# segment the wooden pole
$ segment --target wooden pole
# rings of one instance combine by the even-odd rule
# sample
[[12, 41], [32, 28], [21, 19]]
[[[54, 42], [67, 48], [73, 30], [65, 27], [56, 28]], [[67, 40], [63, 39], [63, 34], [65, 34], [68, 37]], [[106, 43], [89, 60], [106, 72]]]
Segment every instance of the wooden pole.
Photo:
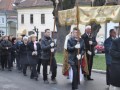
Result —
[[[52, 36], [52, 42], [55, 43], [54, 40], [54, 35], [56, 23], [56, 15], [58, 3], [58, 1], [56, 0], [57, 1], [56, 4], [55, 10], [54, 23]], [[51, 52], [50, 61], [50, 69], [49, 73], [50, 75], [51, 71], [52, 65], [51, 67], [52, 63], [53, 55], [54, 52]]]
[[[78, 0], [76, 2], [76, 12], [77, 14], [76, 15], [77, 23], [78, 35], [79, 38], [77, 43], [79, 44], [80, 42], [80, 37], [79, 24], [79, 9]], [[78, 60], [78, 82], [80, 85], [80, 60]], [[79, 56], [80, 52], [80, 50], [79, 48], [77, 53], [78, 53]]]

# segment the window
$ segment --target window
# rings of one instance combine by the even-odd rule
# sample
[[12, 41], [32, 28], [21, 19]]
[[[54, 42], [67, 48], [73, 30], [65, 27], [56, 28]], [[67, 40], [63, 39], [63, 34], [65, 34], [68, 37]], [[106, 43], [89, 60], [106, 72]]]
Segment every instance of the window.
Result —
[[41, 24], [45, 24], [45, 14], [41, 14]]
[[5, 32], [4, 34], [4, 31], [0, 30], [0, 36], [4, 36]]
[[33, 14], [30, 14], [30, 24], [33, 24]]
[[2, 23], [4, 23], [4, 18], [2, 18]]
[[24, 15], [22, 13], [21, 18], [21, 24], [24, 24]]

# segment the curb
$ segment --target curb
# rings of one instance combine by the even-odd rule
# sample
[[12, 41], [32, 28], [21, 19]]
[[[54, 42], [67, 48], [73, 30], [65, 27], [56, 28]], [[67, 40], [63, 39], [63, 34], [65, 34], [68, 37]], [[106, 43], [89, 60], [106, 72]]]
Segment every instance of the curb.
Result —
[[[106, 71], [104, 70], [92, 69], [92, 72], [103, 74], [106, 74]], [[57, 63], [57, 65], [62, 67], [63, 65], [64, 64]]]

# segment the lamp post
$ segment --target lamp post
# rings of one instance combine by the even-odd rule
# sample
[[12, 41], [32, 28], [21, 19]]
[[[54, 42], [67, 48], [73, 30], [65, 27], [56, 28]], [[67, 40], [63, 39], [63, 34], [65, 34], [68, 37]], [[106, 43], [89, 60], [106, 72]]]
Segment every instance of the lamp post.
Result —
[[37, 29], [35, 25], [33, 30], [36, 32], [37, 36], [37, 41], [38, 39], [38, 32], [39, 34], [38, 27]]

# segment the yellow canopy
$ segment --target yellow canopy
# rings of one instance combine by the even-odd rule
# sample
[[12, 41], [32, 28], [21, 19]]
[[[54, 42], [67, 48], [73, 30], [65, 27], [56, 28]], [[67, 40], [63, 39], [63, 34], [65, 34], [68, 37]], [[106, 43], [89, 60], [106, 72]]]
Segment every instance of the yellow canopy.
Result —
[[115, 22], [120, 22], [120, 5], [115, 5], [117, 6], [107, 6], [91, 7], [80, 7], [79, 6], [78, 11], [76, 7], [75, 8], [61, 11], [58, 12], [59, 22], [61, 25], [76, 25], [77, 23], [77, 18], [79, 22], [79, 24], [83, 24], [86, 25], [90, 23], [92, 21], [94, 21], [99, 24], [102, 23], [104, 23], [108, 20]]
[[24, 35], [28, 34], [27, 33], [27, 30], [25, 29], [19, 29], [17, 32], [17, 34]]

